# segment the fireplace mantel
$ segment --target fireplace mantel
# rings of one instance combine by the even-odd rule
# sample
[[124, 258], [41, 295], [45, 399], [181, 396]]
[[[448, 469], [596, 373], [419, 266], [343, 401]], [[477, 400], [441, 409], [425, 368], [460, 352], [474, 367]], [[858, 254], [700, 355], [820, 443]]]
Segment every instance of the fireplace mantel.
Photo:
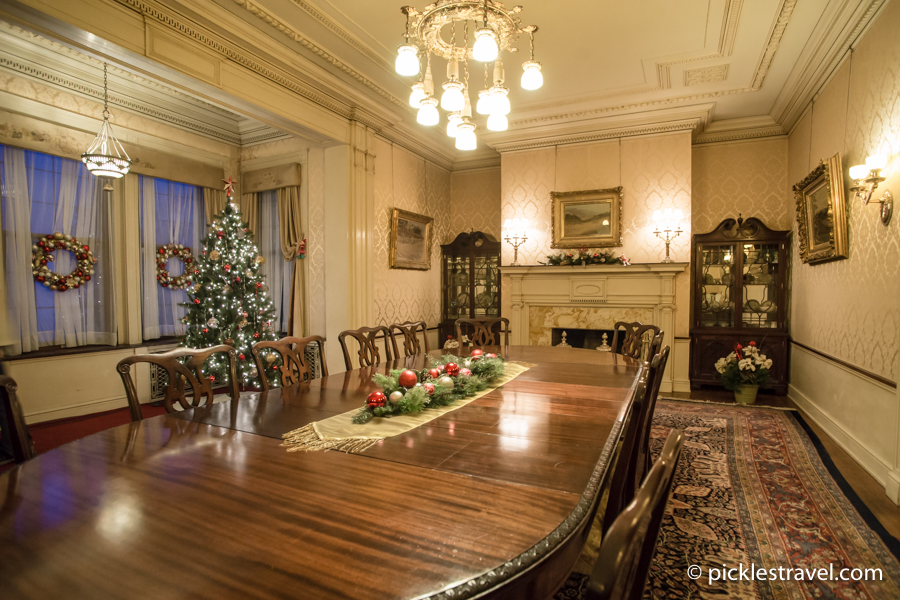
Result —
[[[530, 316], [534, 307], [539, 316], [541, 310], [566, 313], [566, 308], [571, 308], [574, 314], [583, 318], [585, 313], [592, 310], [606, 320], [612, 320], [614, 315], [642, 314], [665, 332], [664, 342], [673, 347], [663, 383], [663, 391], [672, 391], [672, 365], [680, 360], [676, 355], [681, 349], [674, 345], [675, 277], [687, 269], [688, 263], [650, 263], [629, 265], [547, 266], [501, 266], [502, 275], [510, 277], [510, 314], [506, 315], [510, 320], [511, 344], [524, 344], [539, 343], [531, 340]], [[681, 306], [679, 310], [688, 310], [688, 306]], [[608, 323], [606, 328], [612, 328], [612, 323]]]

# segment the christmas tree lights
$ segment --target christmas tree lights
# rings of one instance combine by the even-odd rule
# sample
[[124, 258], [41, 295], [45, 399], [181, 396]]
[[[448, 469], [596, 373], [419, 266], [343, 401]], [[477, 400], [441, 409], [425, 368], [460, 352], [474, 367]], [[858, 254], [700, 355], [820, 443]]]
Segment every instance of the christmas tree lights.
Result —
[[[210, 226], [209, 235], [201, 241], [201, 251], [193, 263], [192, 287], [187, 288], [189, 301], [183, 305], [188, 309], [183, 321], [188, 326], [181, 341], [185, 347], [202, 348], [220, 344], [232, 339], [237, 352], [237, 371], [240, 383], [246, 386], [258, 384], [258, 378], [265, 375], [273, 387], [277, 387], [279, 378], [275, 376], [277, 365], [274, 354], [266, 354], [265, 373], [259, 373], [251, 353], [252, 344], [265, 340], [277, 340], [277, 335], [272, 324], [275, 316], [275, 307], [267, 293], [269, 288], [258, 268], [265, 260], [259, 253], [254, 238], [232, 197], [233, 186], [230, 177], [225, 188], [228, 195], [228, 203], [223, 211], [216, 215]], [[213, 355], [204, 367], [204, 372], [218, 384], [228, 383], [227, 359], [221, 355]]]

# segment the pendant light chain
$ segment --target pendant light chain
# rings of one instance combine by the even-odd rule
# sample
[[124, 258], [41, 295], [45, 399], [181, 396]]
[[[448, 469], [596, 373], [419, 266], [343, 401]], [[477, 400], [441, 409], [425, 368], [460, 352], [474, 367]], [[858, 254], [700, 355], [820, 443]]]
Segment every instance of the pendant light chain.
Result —
[[104, 70], [104, 109], [102, 115], [105, 120], [110, 118], [110, 114], [108, 108], [108, 86], [107, 67], [107, 63], [104, 62], [103, 66]]

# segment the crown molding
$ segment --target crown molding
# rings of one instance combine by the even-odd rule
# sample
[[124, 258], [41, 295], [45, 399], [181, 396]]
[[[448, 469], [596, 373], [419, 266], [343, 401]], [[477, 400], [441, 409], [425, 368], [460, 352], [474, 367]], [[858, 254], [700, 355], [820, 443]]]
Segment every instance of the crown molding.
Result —
[[477, 170], [499, 169], [501, 165], [501, 160], [499, 156], [496, 158], [481, 159], [466, 161], [460, 161], [453, 163], [451, 172], [465, 172]]
[[538, 148], [598, 141], [606, 139], [645, 135], [662, 134], [696, 130], [701, 124], [701, 118], [697, 118], [674, 122], [640, 125], [567, 135], [549, 136], [538, 139], [531, 139], [523, 141], [493, 144], [492, 147], [499, 152], [503, 153], [534, 149]]
[[791, 131], [814, 97], [829, 80], [838, 67], [888, 2], [884, 0], [842, 0], [829, 7], [830, 13], [823, 16], [793, 68], [773, 106], [771, 116], [786, 131]]
[[740, 118], [716, 121], [709, 125], [694, 138], [694, 145], [735, 141], [786, 135], [785, 130], [768, 115]]

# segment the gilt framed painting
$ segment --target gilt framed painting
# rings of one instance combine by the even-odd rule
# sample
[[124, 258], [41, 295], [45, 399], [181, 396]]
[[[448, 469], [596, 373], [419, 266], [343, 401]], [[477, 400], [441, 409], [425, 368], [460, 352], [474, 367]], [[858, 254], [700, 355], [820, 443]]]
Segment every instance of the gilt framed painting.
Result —
[[392, 213], [390, 240], [390, 268], [405, 269], [429, 270], [431, 266], [431, 255], [433, 218], [426, 216], [395, 208]]
[[616, 247], [621, 246], [622, 186], [615, 188], [596, 190], [569, 192], [551, 192], [552, 204], [552, 231], [551, 248]]
[[798, 242], [800, 257], [803, 263], [811, 265], [848, 258], [847, 212], [844, 191], [842, 166], [840, 154], [836, 154], [831, 158], [821, 161], [820, 165], [805, 178], [793, 187], [796, 204], [798, 228]]

